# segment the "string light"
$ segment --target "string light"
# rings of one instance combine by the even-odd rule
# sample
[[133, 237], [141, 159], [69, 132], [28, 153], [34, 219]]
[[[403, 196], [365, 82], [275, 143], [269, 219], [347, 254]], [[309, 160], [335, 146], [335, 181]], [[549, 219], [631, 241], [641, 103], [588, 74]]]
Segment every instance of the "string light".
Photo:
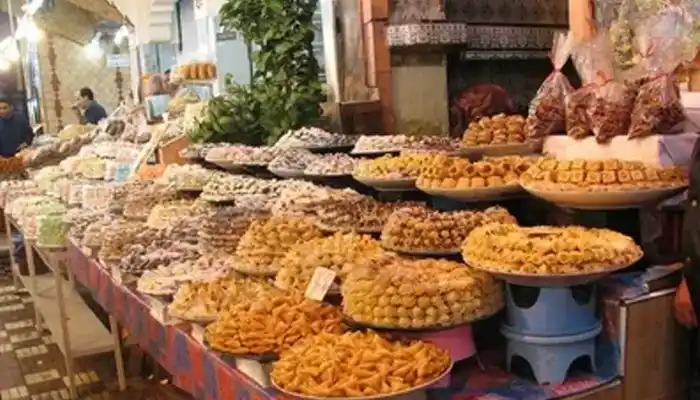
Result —
[[94, 60], [100, 59], [103, 55], [103, 50], [100, 44], [101, 39], [103, 34], [99, 31], [92, 40], [85, 47], [85, 51], [87, 56], [91, 59], [96, 59]]

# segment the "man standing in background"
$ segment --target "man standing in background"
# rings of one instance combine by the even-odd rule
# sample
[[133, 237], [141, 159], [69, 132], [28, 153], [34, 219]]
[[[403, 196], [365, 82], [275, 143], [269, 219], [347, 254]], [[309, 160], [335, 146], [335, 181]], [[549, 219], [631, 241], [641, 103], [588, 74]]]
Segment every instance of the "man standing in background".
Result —
[[0, 98], [0, 157], [12, 157], [20, 150], [25, 147], [31, 145], [34, 138], [34, 134], [28, 121], [20, 114], [14, 112], [14, 108], [10, 100], [4, 98]]
[[78, 91], [78, 99], [72, 108], [76, 111], [81, 124], [89, 124], [96, 125], [103, 119], [107, 118], [107, 114], [104, 108], [100, 104], [95, 101], [93, 92], [89, 87], [84, 87]]

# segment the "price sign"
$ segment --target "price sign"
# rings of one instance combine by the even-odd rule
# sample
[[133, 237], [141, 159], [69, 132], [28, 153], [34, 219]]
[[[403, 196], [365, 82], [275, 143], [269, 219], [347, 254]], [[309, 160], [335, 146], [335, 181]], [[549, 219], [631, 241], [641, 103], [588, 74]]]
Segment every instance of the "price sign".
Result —
[[114, 281], [117, 283], [121, 285], [123, 282], [122, 276], [122, 272], [118, 267], [117, 265], [111, 265], [111, 275]]
[[205, 331], [205, 327], [202, 326], [197, 324], [193, 324], [191, 334], [192, 336], [199, 344], [204, 345]]
[[159, 322], [163, 324], [167, 324], [168, 318], [167, 307], [159, 301], [155, 299], [149, 299], [149, 303], [150, 311], [151, 316]]
[[306, 290], [305, 295], [307, 298], [318, 301], [323, 300], [334, 281], [336, 276], [336, 272], [326, 268], [320, 268], [320, 267], [315, 270], [311, 280]]

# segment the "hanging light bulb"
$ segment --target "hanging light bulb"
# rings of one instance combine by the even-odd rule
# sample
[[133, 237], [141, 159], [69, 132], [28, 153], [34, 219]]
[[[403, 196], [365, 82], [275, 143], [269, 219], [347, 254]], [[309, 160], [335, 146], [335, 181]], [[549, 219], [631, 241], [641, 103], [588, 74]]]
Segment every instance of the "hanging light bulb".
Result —
[[17, 43], [15, 40], [10, 40], [12, 41], [7, 44], [7, 46], [6, 50], [4, 54], [4, 58], [11, 62], [15, 62], [19, 61], [21, 55], [20, 54]]
[[12, 65], [8, 60], [4, 58], [0, 58], [0, 71], [9, 71]]
[[42, 32], [41, 31], [37, 26], [35, 22], [31, 19], [28, 19], [26, 37], [28, 41], [32, 43], [36, 43], [40, 40], [42, 36]]
[[36, 13], [43, 5], [44, 4], [44, 0], [33, 0], [28, 3], [23, 6], [22, 5], [22, 10], [28, 15], [32, 15]]
[[85, 46], [85, 51], [88, 58], [95, 60], [100, 59], [103, 55], [103, 50], [100, 44], [100, 40], [102, 37], [102, 33], [98, 32], [94, 38]]
[[114, 43], [118, 46], [120, 46], [127, 37], [128, 37], [129, 33], [128, 27], [126, 25], [122, 25], [121, 27], [116, 34], [114, 39]]

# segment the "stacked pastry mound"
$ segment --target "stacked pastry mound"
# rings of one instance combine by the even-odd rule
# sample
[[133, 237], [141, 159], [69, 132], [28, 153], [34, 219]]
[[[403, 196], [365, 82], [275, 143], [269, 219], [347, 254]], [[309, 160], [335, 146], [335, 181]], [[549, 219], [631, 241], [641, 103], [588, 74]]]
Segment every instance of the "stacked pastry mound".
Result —
[[385, 261], [369, 264], [365, 267], [354, 268], [349, 274], [342, 287], [344, 314], [356, 321], [381, 327], [402, 329], [437, 327], [445, 327], [476, 320], [492, 315], [503, 307], [503, 295], [501, 285], [490, 275], [456, 262], [432, 259], [414, 260], [397, 259]]
[[524, 228], [515, 225], [492, 224], [473, 229], [462, 249], [462, 253], [466, 263], [488, 270], [507, 273], [552, 275], [557, 274], [581, 274], [605, 271], [629, 265], [641, 257], [642, 251], [631, 238], [607, 229], [590, 229], [576, 226], [564, 227], [553, 227], [545, 226]]

